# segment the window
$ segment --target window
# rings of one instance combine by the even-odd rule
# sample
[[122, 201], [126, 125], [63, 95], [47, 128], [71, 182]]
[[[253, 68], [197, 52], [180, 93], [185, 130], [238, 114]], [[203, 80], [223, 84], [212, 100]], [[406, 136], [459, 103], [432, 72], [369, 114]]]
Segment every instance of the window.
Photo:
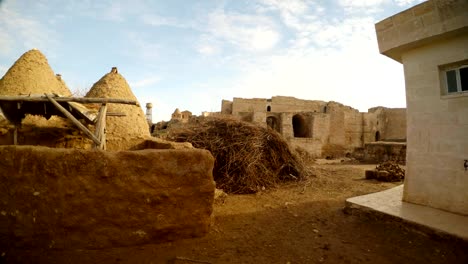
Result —
[[445, 80], [446, 90], [448, 94], [461, 92], [468, 91], [468, 65], [464, 65], [459, 67], [446, 70], [445, 71]]

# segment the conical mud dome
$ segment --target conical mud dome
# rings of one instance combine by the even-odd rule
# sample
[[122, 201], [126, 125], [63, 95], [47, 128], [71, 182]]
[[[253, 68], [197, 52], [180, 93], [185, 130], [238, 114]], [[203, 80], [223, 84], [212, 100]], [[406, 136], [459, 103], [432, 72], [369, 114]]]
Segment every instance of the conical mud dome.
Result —
[[[126, 116], [108, 116], [106, 120], [106, 126], [107, 148], [110, 150], [121, 150], [130, 148], [136, 139], [141, 139], [146, 137], [150, 137], [149, 127], [142, 109], [138, 106], [121, 104], [108, 104], [108, 112], [113, 112], [124, 113]], [[103, 76], [99, 81], [95, 83], [85, 97], [102, 98], [115, 98], [133, 100], [137, 100], [124, 77], [118, 73], [116, 68], [113, 68], [111, 72]]]
[[63, 81], [58, 79], [50, 67], [46, 58], [39, 50], [34, 49], [25, 53], [20, 57], [0, 80], [0, 95], [7, 95], [34, 94], [55, 93], [64, 96], [69, 96], [72, 94]]

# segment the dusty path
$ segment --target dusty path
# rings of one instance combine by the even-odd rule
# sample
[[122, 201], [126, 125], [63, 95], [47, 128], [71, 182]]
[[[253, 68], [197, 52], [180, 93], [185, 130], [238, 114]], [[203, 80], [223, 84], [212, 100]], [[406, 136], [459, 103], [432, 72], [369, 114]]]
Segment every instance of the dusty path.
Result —
[[257, 263], [413, 263], [468, 263], [468, 243], [437, 237], [431, 237], [407, 228], [397, 222], [389, 222], [344, 214], [342, 210], [345, 198], [383, 190], [397, 185], [400, 183], [382, 183], [364, 180], [364, 170], [376, 166], [366, 165], [323, 164], [316, 166], [317, 176], [304, 182], [285, 185], [275, 190], [253, 195], [229, 195], [223, 204], [215, 205], [213, 228], [207, 236], [197, 239], [190, 239], [164, 244], [100, 250], [50, 251], [9, 251], [5, 257], [8, 262], [37, 263]]

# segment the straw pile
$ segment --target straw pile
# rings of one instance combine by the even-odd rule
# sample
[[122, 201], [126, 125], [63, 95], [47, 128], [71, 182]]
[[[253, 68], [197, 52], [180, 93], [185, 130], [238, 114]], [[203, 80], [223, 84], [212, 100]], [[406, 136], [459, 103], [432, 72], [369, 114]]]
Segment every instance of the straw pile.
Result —
[[[142, 109], [138, 106], [121, 104], [108, 104], [108, 112], [117, 112], [126, 114], [120, 117], [108, 116], [106, 120], [106, 130], [108, 149], [111, 150], [122, 150], [132, 148], [132, 139], [141, 139], [146, 137], [150, 137], [149, 127]], [[137, 100], [124, 77], [118, 73], [116, 68], [113, 68], [111, 72], [103, 76], [99, 81], [95, 83], [85, 97], [109, 98], [113, 98], [133, 100]]]
[[214, 177], [217, 187], [229, 193], [253, 193], [266, 188], [272, 187], [281, 182], [300, 179], [304, 176], [304, 168], [302, 162], [291, 151], [288, 144], [281, 135], [272, 130], [253, 124], [226, 117], [207, 117], [195, 119], [185, 126], [172, 128], [168, 132], [167, 139], [179, 142], [190, 142], [195, 147], [209, 150], [215, 158]]
[[46, 58], [39, 50], [34, 49], [25, 53], [20, 57], [0, 80], [0, 95], [38, 94], [51, 93], [56, 93], [65, 96], [70, 96], [71, 92], [63, 81], [58, 79], [52, 70]]

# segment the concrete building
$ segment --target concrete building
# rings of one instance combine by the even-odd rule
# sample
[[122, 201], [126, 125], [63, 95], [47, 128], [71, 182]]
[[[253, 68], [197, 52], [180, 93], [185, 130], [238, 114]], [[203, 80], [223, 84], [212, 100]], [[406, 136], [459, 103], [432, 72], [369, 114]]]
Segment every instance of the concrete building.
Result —
[[233, 115], [245, 121], [256, 123], [263, 126], [268, 126], [282, 134], [293, 146], [299, 146], [306, 150], [315, 157], [340, 157], [353, 154], [357, 150], [362, 150], [367, 143], [379, 141], [395, 141], [404, 142], [406, 138], [406, 112], [405, 108], [395, 109], [380, 107], [371, 108], [367, 113], [362, 113], [351, 107], [335, 102], [329, 102], [297, 99], [293, 97], [276, 96], [269, 99], [254, 99], [234, 98], [233, 101], [223, 100], [221, 114]]
[[379, 47], [381, 53], [403, 64], [404, 68], [407, 103], [407, 169], [403, 193], [403, 201], [435, 208], [467, 216], [468, 212], [468, 172], [465, 164], [468, 159], [468, 0], [431, 0], [388, 18], [376, 24], [376, 29]]

